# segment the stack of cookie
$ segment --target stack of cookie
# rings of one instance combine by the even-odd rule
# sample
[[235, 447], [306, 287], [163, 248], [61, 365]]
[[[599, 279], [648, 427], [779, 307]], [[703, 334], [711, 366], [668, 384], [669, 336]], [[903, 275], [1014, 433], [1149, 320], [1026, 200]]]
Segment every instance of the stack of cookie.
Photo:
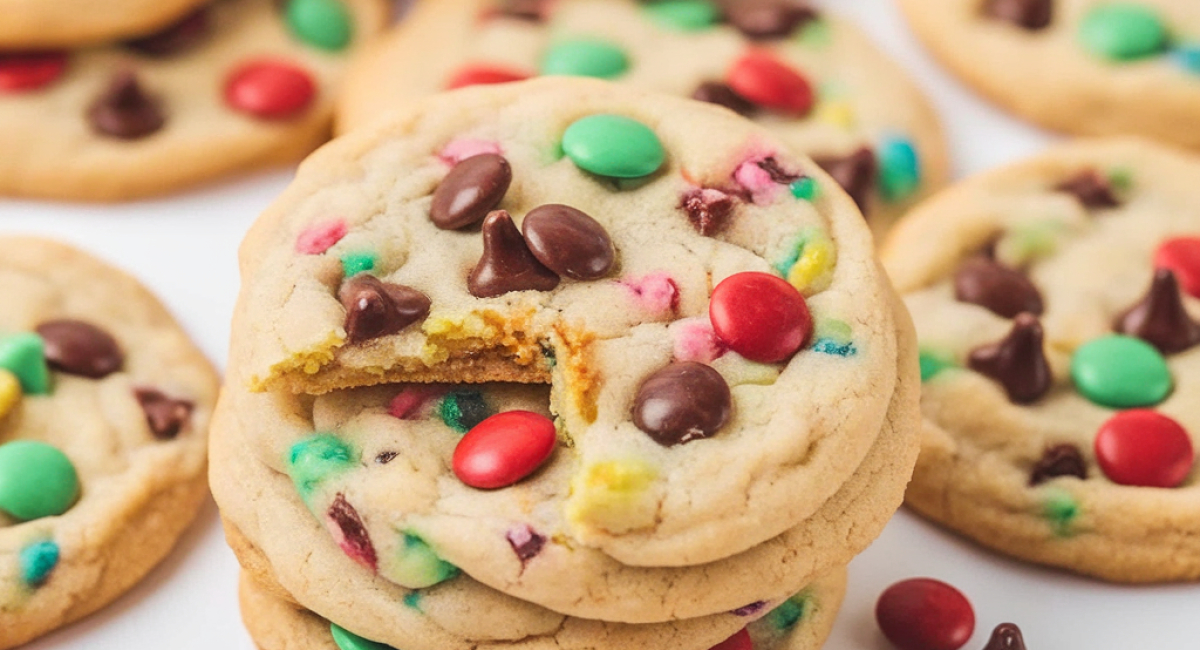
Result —
[[261, 648], [457, 648], [815, 648], [825, 638], [844, 591], [844, 565], [876, 536], [901, 500], [916, 454], [918, 376], [911, 325], [877, 262], [860, 211], [830, 177], [761, 128], [722, 108], [590, 80], [557, 78], [466, 89], [429, 98], [328, 146], [305, 162], [294, 184], [256, 223], [241, 246], [242, 287], [233, 327], [229, 372], [213, 429], [212, 482], [231, 543], [245, 570], [242, 597], [246, 623]]

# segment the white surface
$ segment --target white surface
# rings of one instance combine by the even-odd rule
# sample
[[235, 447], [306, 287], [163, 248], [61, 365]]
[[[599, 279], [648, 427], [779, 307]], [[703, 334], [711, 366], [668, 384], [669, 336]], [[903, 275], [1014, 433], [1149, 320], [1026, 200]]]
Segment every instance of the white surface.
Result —
[[[1030, 650], [1125, 650], [1133, 648], [1179, 649], [1200, 647], [1200, 587], [1192, 585], [1159, 587], [1114, 586], [1022, 564], [985, 552], [901, 511], [880, 539], [851, 565], [850, 591], [828, 648], [832, 650], [883, 650], [889, 648], [873, 621], [873, 605], [880, 592], [895, 581], [916, 576], [935, 576], [959, 587], [973, 603], [977, 618], [977, 632], [964, 650], [982, 649], [993, 625], [1009, 620], [1021, 625]], [[229, 319], [237, 288], [236, 247], [245, 228], [286, 184], [289, 174], [275, 172], [164, 200], [100, 207], [0, 200], [0, 231], [43, 232], [71, 241], [136, 274], [161, 296], [213, 359], [223, 363]], [[119, 650], [165, 647], [174, 650], [250, 650], [252, 646], [239, 621], [235, 597], [236, 562], [225, 546], [214, 507], [210, 504], [176, 551], [138, 587], [98, 614], [27, 646], [28, 650], [64, 649]], [[993, 109], [939, 68], [917, 45], [889, 0], [827, 0], [825, 4], [860, 21], [911, 71], [930, 94], [943, 117], [959, 176], [1019, 158], [1045, 146], [1052, 138]]]

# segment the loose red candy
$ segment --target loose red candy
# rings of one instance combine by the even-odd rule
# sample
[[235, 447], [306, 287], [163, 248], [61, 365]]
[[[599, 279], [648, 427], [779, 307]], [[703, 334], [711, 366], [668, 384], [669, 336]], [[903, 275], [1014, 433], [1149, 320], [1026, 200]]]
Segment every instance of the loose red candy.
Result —
[[1100, 468], [1110, 480], [1123, 485], [1151, 487], [1177, 487], [1190, 473], [1194, 459], [1194, 449], [1186, 430], [1173, 419], [1151, 410], [1137, 409], [1118, 413], [1102, 425], [1095, 438], [1094, 448]]
[[448, 81], [446, 85], [446, 89], [454, 89], [478, 85], [489, 85], [521, 81], [529, 78], [529, 74], [509, 69], [483, 64], [478, 65], [469, 65], [458, 70]]
[[972, 607], [963, 594], [949, 584], [931, 578], [915, 578], [896, 583], [883, 592], [876, 605], [876, 618], [880, 628], [889, 641], [902, 650], [957, 650], [971, 638], [975, 624], [975, 616]]
[[226, 103], [234, 109], [259, 118], [271, 120], [291, 118], [301, 113], [312, 103], [316, 93], [316, 87], [311, 77], [305, 70], [288, 63], [266, 60], [248, 62], [233, 71], [227, 79], [224, 91]]
[[710, 650], [754, 650], [751, 638], [746, 628], [743, 629], [724, 641], [711, 648]]
[[456, 476], [469, 486], [482, 489], [493, 489], [509, 486], [532, 474], [549, 458], [556, 446], [556, 433], [554, 423], [549, 418], [533, 412], [517, 410], [500, 413], [484, 420], [473, 428], [461, 439], [454, 452], [452, 464]]
[[812, 316], [802, 295], [788, 282], [776, 276], [759, 272], [743, 272], [728, 277], [713, 290], [709, 312], [715, 333], [728, 347], [744, 357], [753, 361], [772, 363], [784, 361], [801, 348], [810, 337], [813, 327]]
[[1157, 251], [1155, 258], [1155, 267], [1160, 268], [1166, 268], [1174, 271], [1177, 279], [1184, 290], [1193, 297], [1200, 298], [1200, 237], [1177, 237], [1162, 242]]
[[59, 78], [65, 70], [67, 61], [67, 53], [59, 51], [50, 51], [46, 52], [18, 52], [0, 53], [0, 92], [17, 92], [34, 90], [44, 87]]
[[770, 54], [762, 51], [752, 51], [736, 61], [728, 72], [727, 83], [738, 95], [762, 107], [798, 116], [806, 115], [813, 107], [814, 93], [808, 81], [794, 69], [779, 61]]

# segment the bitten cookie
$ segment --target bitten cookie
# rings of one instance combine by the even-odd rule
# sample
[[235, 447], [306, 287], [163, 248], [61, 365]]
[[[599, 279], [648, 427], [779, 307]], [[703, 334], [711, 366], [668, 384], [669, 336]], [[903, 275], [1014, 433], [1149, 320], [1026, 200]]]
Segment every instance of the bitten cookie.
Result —
[[5, 17], [0, 23], [0, 50], [39, 49], [80, 46], [103, 41], [142, 36], [162, 28], [183, 16], [190, 10], [206, 2], [206, 0], [122, 0], [105, 2], [101, 8], [91, 0], [0, 0], [0, 16]]
[[901, 0], [900, 4], [916, 33], [941, 61], [987, 97], [1023, 117], [1050, 128], [1080, 135], [1141, 135], [1174, 144], [1200, 148], [1200, 4], [1187, 0]]
[[1200, 521], [1193, 449], [1200, 427], [1200, 200], [1200, 158], [1135, 139], [1068, 144], [1029, 160], [961, 183], [919, 208], [894, 232], [885, 249], [885, 262], [914, 316], [922, 352], [924, 443], [906, 500], [916, 511], [986, 545], [1018, 557], [1116, 581], [1137, 582], [1200, 579]]
[[274, 0], [229, 0], [202, 7], [158, 33], [126, 43], [97, 46], [76, 51], [0, 52], [0, 142], [4, 142], [0, 165], [0, 194], [86, 200], [121, 200], [168, 192], [235, 172], [298, 160], [327, 138], [335, 89], [345, 60], [384, 23], [384, 5], [377, 0], [292, 0], [284, 6]]
[[947, 156], [936, 116], [905, 73], [852, 24], [793, 0], [639, 2], [632, 0], [577, 0], [518, 2], [495, 0], [444, 0], [420, 3], [407, 22], [351, 70], [337, 113], [340, 132], [365, 123], [396, 106], [444, 89], [552, 75], [599, 77], [638, 87], [716, 103], [746, 115], [770, 129], [795, 151], [812, 157], [852, 194], [876, 233], [881, 233], [919, 198], [940, 187], [947, 178]]
[[0, 314], [0, 631], [0, 648], [10, 648], [95, 611], [128, 589], [165, 556], [196, 513], [207, 492], [205, 476], [207, 427], [219, 384], [214, 370], [152, 295], [131, 278], [77, 250], [42, 239], [5, 237], [0, 238], [0, 292], [6, 303]]

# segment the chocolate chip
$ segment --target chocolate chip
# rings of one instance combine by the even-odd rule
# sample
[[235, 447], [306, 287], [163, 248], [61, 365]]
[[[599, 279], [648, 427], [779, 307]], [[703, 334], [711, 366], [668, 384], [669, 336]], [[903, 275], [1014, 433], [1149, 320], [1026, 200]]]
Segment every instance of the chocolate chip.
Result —
[[1002, 623], [994, 629], [990, 638], [983, 650], [1026, 650], [1022, 634], [1018, 626], [1012, 623]]
[[778, 162], [774, 157], [768, 157], [756, 162], [757, 166], [761, 169], [766, 172], [772, 181], [778, 184], [787, 185], [800, 178], [802, 174], [786, 171]]
[[695, 362], [677, 362], [669, 365], [650, 375], [639, 387], [633, 409], [634, 424], [661, 445], [669, 447], [712, 436], [729, 421], [732, 406], [730, 389], [722, 376], [709, 366]]
[[420, 291], [404, 285], [385, 283], [370, 275], [361, 273], [344, 282], [339, 291], [339, 298], [346, 311], [344, 327], [350, 344], [397, 333], [412, 324], [424, 320], [428, 315], [431, 304], [430, 299]]
[[458, 229], [473, 225], [479, 222], [500, 203], [508, 189], [512, 179], [511, 167], [506, 159], [497, 154], [487, 153], [466, 158], [455, 165], [434, 192], [429, 218], [441, 229]]
[[1086, 463], [1077, 447], [1070, 444], [1060, 444], [1046, 448], [1042, 456], [1035, 464], [1032, 470], [1029, 485], [1034, 486], [1056, 477], [1071, 476], [1086, 480]]
[[40, 323], [35, 330], [44, 342], [44, 354], [47, 362], [53, 369], [66, 373], [97, 379], [102, 378], [122, 368], [124, 359], [123, 352], [113, 337], [103, 330], [89, 323], [77, 320], [63, 319]]
[[744, 116], [752, 115], [756, 111], [756, 107], [753, 103], [739, 95], [727, 84], [720, 82], [703, 82], [692, 94], [693, 99], [722, 106]]
[[534, 22], [543, 22], [548, 16], [548, 0], [499, 0], [495, 13], [505, 17]]
[[153, 435], [160, 440], [174, 439], [185, 427], [189, 422], [194, 406], [190, 401], [170, 398], [159, 390], [151, 388], [135, 388], [134, 393], [145, 415], [146, 420]]
[[703, 236], [713, 236], [724, 230], [728, 224], [735, 208], [735, 201], [733, 197], [718, 190], [707, 188], [702, 188], [687, 192], [681, 197], [680, 208], [684, 210], [694, 228]]
[[166, 121], [156, 101], [145, 94], [132, 71], [122, 71], [112, 77], [107, 88], [89, 107], [87, 115], [93, 130], [99, 134], [127, 140], [138, 139], [149, 135], [159, 130]]
[[861, 211], [867, 212], [869, 197], [875, 185], [877, 173], [877, 164], [875, 155], [869, 147], [862, 147], [851, 154], [843, 157], [818, 157], [813, 160], [827, 173], [849, 194]]
[[526, 244], [534, 256], [545, 266], [559, 275], [579, 280], [592, 280], [602, 278], [610, 272], [615, 262], [615, 250], [610, 237], [602, 225], [585, 213], [569, 206], [558, 204], [546, 204], [532, 210], [523, 218], [522, 229]]
[[1044, 309], [1041, 295], [1035, 285], [1022, 273], [987, 257], [977, 256], [968, 259], [960, 265], [955, 275], [955, 296], [958, 301], [981, 306], [1004, 318], [1012, 318], [1024, 311], [1040, 316]]
[[1103, 208], [1110, 208], [1119, 206], [1120, 202], [1113, 193], [1111, 184], [1108, 179], [1102, 176], [1093, 169], [1087, 169], [1056, 186], [1054, 191], [1070, 193], [1075, 196], [1088, 209]]
[[1145, 296], [1116, 319], [1114, 331], [1143, 339], [1153, 345], [1165, 354], [1177, 353], [1200, 343], [1200, 324], [1191, 318], [1185, 308], [1180, 288], [1174, 272], [1168, 269], [1156, 269], [1150, 288]]
[[984, 6], [984, 15], [1006, 21], [1029, 30], [1039, 30], [1048, 26], [1051, 22], [1053, 10], [1053, 0], [988, 0]]
[[539, 554], [545, 545], [547, 538], [539, 534], [528, 526], [525, 526], [508, 531], [506, 538], [522, 565]]
[[976, 348], [969, 355], [968, 366], [973, 370], [991, 378], [1001, 384], [1012, 402], [1020, 404], [1032, 403], [1047, 393], [1052, 383], [1052, 375], [1043, 350], [1043, 329], [1036, 316], [1027, 312], [1016, 316], [1012, 329], [1005, 338], [995, 343]]
[[728, 22], [750, 39], [757, 40], [784, 38], [789, 36], [799, 27], [819, 17], [817, 11], [803, 2], [795, 0], [727, 0], [724, 4], [724, 11]]
[[532, 290], [547, 291], [554, 289], [560, 281], [559, 276], [541, 264], [530, 251], [507, 211], [498, 210], [491, 213], [484, 219], [482, 230], [484, 249], [480, 260], [471, 272], [468, 279], [468, 289], [471, 295], [483, 298], [496, 297], [512, 291]]
[[378, 464], [385, 464], [389, 463], [393, 460], [398, 456], [398, 452], [392, 451], [385, 451], [378, 454], [375, 458], [375, 462]]
[[338, 544], [348, 556], [374, 571], [377, 567], [377, 555], [369, 536], [368, 532], [355, 508], [346, 500], [344, 494], [338, 493], [327, 512], [330, 519], [339, 529], [342, 537]]
[[147, 56], [158, 58], [165, 58], [186, 52], [207, 40], [211, 32], [212, 25], [208, 7], [202, 6], [180, 20], [153, 34], [124, 42], [127, 47]]

